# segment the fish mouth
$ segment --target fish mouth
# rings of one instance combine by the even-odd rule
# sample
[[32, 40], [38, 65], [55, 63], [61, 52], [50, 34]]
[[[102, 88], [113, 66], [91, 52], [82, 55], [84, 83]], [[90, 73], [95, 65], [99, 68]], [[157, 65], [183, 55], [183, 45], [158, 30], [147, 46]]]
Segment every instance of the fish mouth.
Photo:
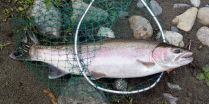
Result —
[[188, 59], [193, 59], [193, 53], [191, 52], [187, 53], [184, 54], [184, 56], [183, 54], [181, 58]]

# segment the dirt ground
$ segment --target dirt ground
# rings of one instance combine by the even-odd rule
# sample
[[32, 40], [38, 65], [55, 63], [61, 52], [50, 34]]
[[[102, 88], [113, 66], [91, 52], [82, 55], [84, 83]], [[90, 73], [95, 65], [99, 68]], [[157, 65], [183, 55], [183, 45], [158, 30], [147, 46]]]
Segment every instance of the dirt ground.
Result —
[[[201, 81], [198, 81], [195, 77], [201, 70], [204, 65], [209, 64], [209, 49], [207, 46], [203, 46], [196, 37], [196, 32], [202, 25], [196, 22], [191, 32], [187, 32], [180, 31], [181, 34], [183, 34], [185, 44], [189, 44], [190, 39], [192, 41], [192, 45], [191, 49], [194, 54], [194, 59], [193, 63], [183, 67], [179, 68], [174, 72], [164, 75], [163, 79], [161, 80], [159, 84], [152, 89], [144, 93], [139, 94], [133, 98], [133, 104], [164, 104], [165, 100], [162, 95], [164, 93], [170, 93], [174, 96], [178, 97], [180, 99], [176, 102], [179, 104], [209, 104], [209, 97], [208, 95], [209, 91], [209, 87], [205, 86], [207, 85]], [[0, 104], [50, 104], [50, 101], [48, 97], [44, 95], [43, 90], [48, 88], [47, 86], [38, 81], [32, 73], [27, 69], [25, 65], [20, 62], [15, 61], [11, 60], [8, 56], [15, 48], [15, 38], [11, 31], [11, 26], [7, 23], [1, 23], [0, 28], [0, 43], [5, 43], [10, 42], [8, 43], [12, 43], [1, 50], [0, 51]], [[159, 18], [162, 24], [164, 29], [169, 30], [172, 25], [171, 20], [176, 16], [184, 12], [187, 9], [173, 9], [172, 7], [174, 3], [188, 3], [189, 5], [189, 0], [157, 0], [163, 8], [163, 14]], [[115, 34], [123, 34], [120, 36], [124, 36], [128, 33], [131, 33], [129, 28], [127, 28], [129, 25], [126, 18], [125, 20], [124, 18], [114, 26]], [[183, 89], [179, 91], [172, 90], [167, 87], [166, 82], [174, 83], [180, 85]], [[133, 2], [130, 9], [130, 15], [143, 14], [143, 12], [139, 12], [139, 9], [135, 6], [135, 2]], [[209, 4], [209, 0], [202, 0], [201, 6]], [[146, 18], [151, 19], [151, 16], [145, 16]], [[153, 26], [154, 28], [157, 26]]]

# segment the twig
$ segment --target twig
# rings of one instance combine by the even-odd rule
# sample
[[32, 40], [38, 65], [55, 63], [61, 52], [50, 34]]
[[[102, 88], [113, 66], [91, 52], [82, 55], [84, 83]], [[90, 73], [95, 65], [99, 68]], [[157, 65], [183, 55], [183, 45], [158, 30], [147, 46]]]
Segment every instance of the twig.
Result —
[[58, 104], [56, 96], [51, 92], [48, 90], [44, 90], [43, 92], [49, 97], [52, 104]]

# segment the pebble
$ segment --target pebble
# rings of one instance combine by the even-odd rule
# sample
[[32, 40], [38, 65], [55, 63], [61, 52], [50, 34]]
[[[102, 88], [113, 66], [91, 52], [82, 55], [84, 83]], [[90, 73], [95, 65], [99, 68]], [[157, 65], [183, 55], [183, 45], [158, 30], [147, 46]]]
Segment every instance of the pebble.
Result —
[[198, 15], [197, 16], [198, 20], [201, 24], [209, 26], [209, 7], [202, 7], [204, 8], [200, 8], [198, 12]]
[[174, 95], [172, 95], [168, 93], [163, 93], [164, 98], [170, 103], [168, 104], [178, 104], [176, 103], [178, 100], [178, 98], [173, 96]]
[[199, 42], [200, 40], [202, 44], [205, 45], [209, 46], [209, 28], [205, 26], [203, 27], [202, 27], [198, 30], [196, 35], [199, 40]]
[[192, 6], [188, 4], [184, 4], [180, 3], [178, 4], [174, 4], [173, 7], [174, 9], [181, 8], [188, 8]]
[[191, 4], [196, 7], [199, 7], [201, 2], [200, 0], [190, 0]]
[[178, 28], [175, 26], [171, 26], [171, 31], [175, 32], [179, 32]]
[[182, 88], [178, 85], [167, 82], [167, 86], [171, 89], [178, 90], [182, 90]]
[[114, 32], [109, 28], [105, 27], [100, 27], [99, 32], [98, 30], [97, 36], [100, 36], [110, 38], [115, 38]]
[[151, 0], [150, 3], [151, 10], [152, 10], [156, 17], [157, 16], [158, 16], [162, 14], [162, 8], [158, 2], [154, 0]]
[[114, 82], [114, 86], [116, 90], [125, 91], [127, 90], [128, 86], [128, 84], [126, 80], [124, 79], [118, 79]]
[[142, 0], [138, 0], [137, 5], [137, 7], [142, 8], [144, 7], [144, 4], [140, 1]]
[[[164, 31], [165, 38], [168, 43], [176, 46], [183, 47], [185, 46], [183, 45], [185, 45], [183, 41], [183, 37], [180, 33], [172, 31]], [[158, 36], [156, 38], [159, 42], [162, 38], [160, 37], [162, 36], [160, 32], [156, 35]]]
[[190, 8], [184, 12], [184, 13], [180, 15], [175, 17], [172, 21], [174, 24], [177, 24], [177, 27], [182, 30], [187, 32], [191, 30], [195, 22], [198, 10], [197, 8], [193, 7]]
[[146, 39], [150, 38], [153, 34], [153, 29], [149, 21], [145, 18], [141, 16], [138, 16], [134, 15], [136, 16], [131, 16], [129, 19], [130, 27], [133, 31], [133, 36], [137, 39]]

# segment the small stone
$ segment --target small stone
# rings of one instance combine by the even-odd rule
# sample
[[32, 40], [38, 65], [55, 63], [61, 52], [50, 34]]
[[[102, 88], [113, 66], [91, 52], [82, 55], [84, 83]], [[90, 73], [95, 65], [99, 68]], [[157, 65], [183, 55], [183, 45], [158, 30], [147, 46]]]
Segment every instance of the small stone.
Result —
[[181, 8], [187, 8], [191, 7], [191, 5], [185, 4], [179, 3], [181, 4], [174, 4], [173, 7], [174, 9]]
[[[168, 43], [176, 46], [183, 47], [185, 46], [183, 45], [185, 45], [183, 41], [183, 37], [180, 33], [171, 31], [164, 31], [165, 38]], [[162, 36], [160, 32], [157, 34], [156, 40], [157, 39], [158, 40], [162, 39], [161, 36]]]
[[97, 36], [101, 37], [99, 36], [104, 37], [111, 38], [115, 38], [114, 32], [109, 28], [105, 27], [101, 27], [98, 32]]
[[167, 86], [171, 89], [178, 90], [182, 90], [182, 88], [178, 85], [167, 82]]
[[175, 32], [179, 32], [178, 28], [174, 26], [171, 26], [171, 31]]
[[199, 1], [201, 0], [190, 0], [191, 4], [196, 7], [199, 7], [201, 2]]
[[177, 24], [177, 27], [182, 30], [187, 32], [191, 30], [195, 22], [198, 10], [197, 8], [193, 7], [192, 7], [187, 10], [187, 11], [180, 15], [175, 17], [172, 21], [174, 24]]
[[203, 27], [202, 27], [198, 30], [196, 35], [199, 40], [200, 40], [203, 45], [205, 45], [209, 46], [209, 28], [205, 26]]
[[162, 14], [162, 8], [158, 2], [154, 0], [151, 0], [150, 2], [150, 6], [152, 10], [155, 15], [156, 16], [160, 16], [158, 15]]
[[141, 16], [133, 16], [129, 18], [129, 20], [130, 26], [133, 31], [134, 34], [132, 35], [137, 39], [146, 39], [150, 38], [153, 34], [153, 29], [149, 21], [145, 18]]
[[172, 95], [168, 93], [163, 93], [164, 98], [170, 103], [168, 104], [178, 104], [176, 103], [178, 100], [178, 98], [173, 96], [174, 95]]
[[144, 4], [140, 1], [142, 0], [138, 0], [137, 5], [137, 7], [142, 8], [144, 7]]
[[127, 90], [128, 86], [128, 84], [126, 80], [122, 79], [117, 79], [114, 83], [115, 90], [116, 89], [122, 91], [123, 91]]
[[199, 9], [197, 17], [199, 22], [204, 25], [208, 25], [209, 27], [209, 7], [204, 7]]

